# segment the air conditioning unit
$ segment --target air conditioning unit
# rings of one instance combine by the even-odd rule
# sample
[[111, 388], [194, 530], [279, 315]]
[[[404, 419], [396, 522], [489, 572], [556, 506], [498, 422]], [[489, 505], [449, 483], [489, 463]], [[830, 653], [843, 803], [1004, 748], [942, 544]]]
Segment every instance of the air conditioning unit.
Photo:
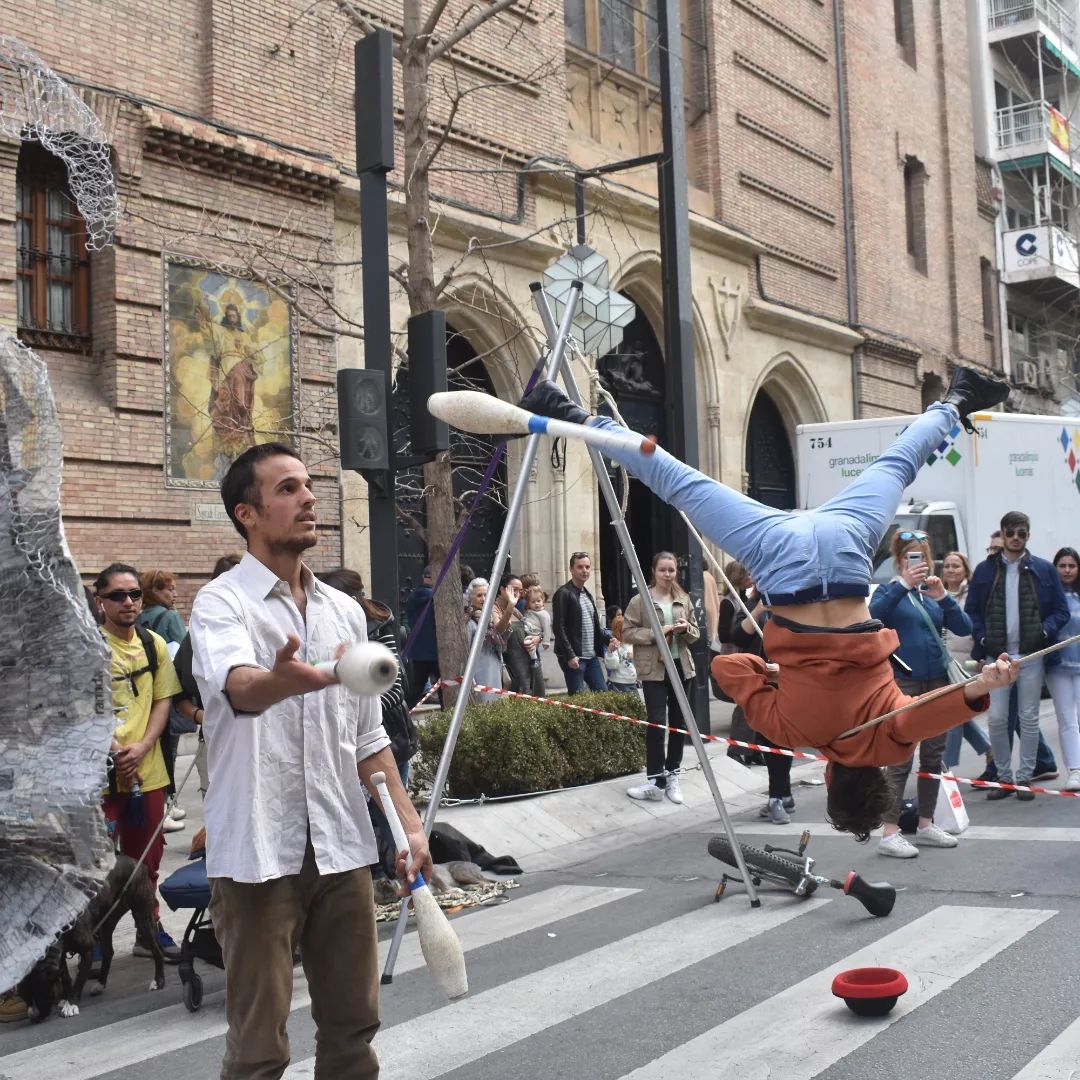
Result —
[[1013, 360], [1013, 381], [1017, 386], [1035, 389], [1039, 387], [1039, 365], [1034, 360]]

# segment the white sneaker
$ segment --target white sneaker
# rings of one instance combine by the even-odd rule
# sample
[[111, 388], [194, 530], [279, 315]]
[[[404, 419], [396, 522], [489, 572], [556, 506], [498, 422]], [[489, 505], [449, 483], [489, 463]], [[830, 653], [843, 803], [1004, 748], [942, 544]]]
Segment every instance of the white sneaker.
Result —
[[666, 788], [664, 789], [666, 796], [672, 803], [681, 805], [684, 801], [678, 777], [673, 774], [669, 774], [666, 781]]
[[184, 830], [186, 826], [184, 822], [175, 820], [174, 818], [167, 816], [163, 819], [163, 832], [169, 833]]
[[1068, 774], [1068, 778], [1066, 782], [1063, 786], [1063, 790], [1070, 791], [1080, 791], [1080, 769], [1071, 769]]
[[923, 846], [943, 848], [952, 848], [958, 845], [958, 838], [948, 833], [932, 822], [929, 826], [917, 828], [914, 843], [919, 846]]
[[187, 815], [187, 811], [178, 804], [173, 802], [168, 812], [168, 816], [175, 821], [181, 821], [185, 819]]
[[879, 842], [878, 854], [886, 856], [905, 859], [917, 857], [919, 853], [917, 848], [912, 845], [899, 831], [887, 836], [883, 835]]
[[640, 801], [661, 801], [664, 796], [662, 791], [651, 781], [645, 781], [644, 783], [627, 788], [626, 794], [631, 798]]

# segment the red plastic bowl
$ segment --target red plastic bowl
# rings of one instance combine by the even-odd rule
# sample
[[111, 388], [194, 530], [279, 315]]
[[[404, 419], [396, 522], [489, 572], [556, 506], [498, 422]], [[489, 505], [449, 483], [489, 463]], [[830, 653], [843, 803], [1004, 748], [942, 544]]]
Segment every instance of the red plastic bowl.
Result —
[[908, 981], [902, 973], [894, 969], [881, 967], [868, 967], [849, 970], [838, 974], [832, 982], [832, 994], [843, 999], [851, 1011], [861, 1016], [884, 1016], [891, 1011], [900, 996], [908, 990]]

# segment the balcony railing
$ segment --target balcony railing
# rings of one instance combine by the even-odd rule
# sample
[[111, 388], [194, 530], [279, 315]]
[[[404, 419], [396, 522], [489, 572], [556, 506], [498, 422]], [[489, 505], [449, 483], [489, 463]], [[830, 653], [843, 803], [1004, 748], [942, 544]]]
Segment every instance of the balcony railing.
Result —
[[1069, 232], [1055, 225], [1048, 224], [1005, 231], [1002, 235], [1003, 262], [1002, 279], [1009, 285], [1053, 279], [1080, 289], [1080, 259], [1077, 242]]
[[1006, 151], [1030, 150], [1037, 144], [1048, 143], [1066, 159], [1070, 158], [1070, 148], [1075, 146], [1080, 153], [1080, 133], [1063, 114], [1043, 100], [998, 109], [996, 113], [997, 143], [999, 150]]
[[988, 0], [988, 21], [990, 30], [998, 30], [1029, 21], [1037, 21], [1053, 32], [1064, 42], [1075, 49], [1077, 25], [1076, 20], [1070, 12], [1055, 0]]

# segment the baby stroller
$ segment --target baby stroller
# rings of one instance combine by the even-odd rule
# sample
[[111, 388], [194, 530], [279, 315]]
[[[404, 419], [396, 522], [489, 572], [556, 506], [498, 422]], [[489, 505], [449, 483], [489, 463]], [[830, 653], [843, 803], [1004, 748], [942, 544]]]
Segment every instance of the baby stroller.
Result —
[[202, 980], [193, 965], [196, 958], [211, 964], [220, 969], [224, 968], [223, 956], [207, 911], [210, 903], [210, 888], [206, 872], [205, 851], [171, 874], [159, 887], [159, 893], [173, 911], [192, 907], [193, 912], [184, 933], [178, 970], [182, 985], [182, 994], [185, 1007], [191, 1012], [197, 1011], [202, 1004], [203, 987]]

